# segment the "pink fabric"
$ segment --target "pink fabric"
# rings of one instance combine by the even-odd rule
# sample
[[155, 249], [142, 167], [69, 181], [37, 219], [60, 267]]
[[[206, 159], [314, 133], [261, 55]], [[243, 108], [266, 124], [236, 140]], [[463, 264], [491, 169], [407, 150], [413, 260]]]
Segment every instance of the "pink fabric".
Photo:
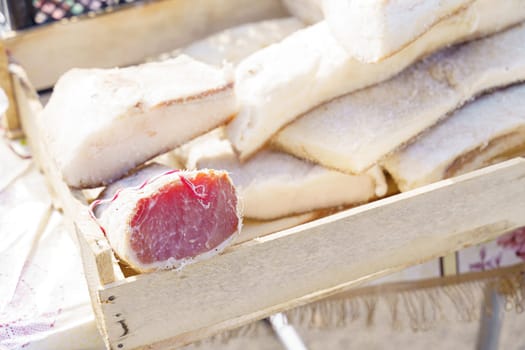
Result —
[[497, 240], [498, 245], [504, 248], [504, 249], [512, 251], [519, 259], [525, 261], [525, 227], [519, 229], [509, 233], [503, 236]]
[[503, 235], [494, 241], [477, 246], [466, 248], [458, 253], [459, 267], [460, 273], [475, 271], [483, 271], [501, 267], [509, 266], [525, 262], [525, 227], [523, 227]]

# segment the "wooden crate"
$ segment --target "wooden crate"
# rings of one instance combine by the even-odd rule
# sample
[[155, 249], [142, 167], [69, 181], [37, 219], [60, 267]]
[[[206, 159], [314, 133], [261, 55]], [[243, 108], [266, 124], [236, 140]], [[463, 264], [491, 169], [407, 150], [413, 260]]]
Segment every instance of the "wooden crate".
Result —
[[187, 44], [192, 41], [212, 33], [241, 23], [285, 16], [286, 13], [279, 0], [252, 1], [248, 0], [152, 0], [127, 6], [123, 9], [95, 16], [88, 15], [13, 33], [4, 34], [5, 46], [26, 70], [33, 84], [38, 90], [51, 88], [59, 76], [71, 68], [110, 67], [134, 64], [141, 62], [147, 57], [152, 57]]
[[99, 328], [109, 349], [162, 349], [185, 344], [224, 330], [234, 328], [284, 310], [329, 296], [374, 278], [492, 239], [509, 230], [525, 225], [525, 159], [519, 158], [477, 171], [322, 218], [304, 225], [232, 246], [222, 254], [209, 260], [185, 267], [182, 271], [165, 271], [126, 277], [117, 262], [106, 239], [90, 217], [83, 192], [69, 190], [50, 160], [36, 124], [36, 113], [41, 107], [27, 83], [15, 76], [14, 84], [21, 120], [36, 159], [45, 173], [59, 205], [63, 208], [66, 217], [72, 219], [80, 246], [90, 293]]
[[116, 260], [107, 240], [89, 217], [86, 199], [83, 192], [71, 190], [64, 182], [50, 159], [37, 126], [37, 117], [41, 105], [23, 71], [13, 66], [13, 85], [18, 114], [36, 160], [46, 176], [58, 207], [62, 208], [78, 239], [91, 298], [99, 329], [109, 349], [163, 349], [185, 344], [224, 330], [234, 328], [285, 310], [329, 296], [367, 281], [437, 257], [444, 256], [465, 247], [493, 239], [507, 231], [525, 225], [525, 159], [519, 158], [484, 169], [322, 218], [294, 228], [234, 245], [218, 256], [186, 267], [181, 271], [164, 271], [128, 277]]

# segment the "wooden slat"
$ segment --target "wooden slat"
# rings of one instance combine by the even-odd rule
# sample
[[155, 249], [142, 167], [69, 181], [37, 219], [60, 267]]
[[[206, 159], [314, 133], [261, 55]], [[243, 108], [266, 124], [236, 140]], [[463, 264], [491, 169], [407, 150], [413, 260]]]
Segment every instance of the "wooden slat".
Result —
[[143, 347], [154, 349], [184, 344], [223, 330], [236, 327], [271, 314], [328, 296], [369, 279], [402, 269], [474, 244], [493, 239], [502, 233], [525, 224], [525, 159], [516, 159], [485, 169], [333, 215], [301, 226], [240, 245], [211, 260], [188, 266], [182, 271], [168, 271], [136, 276], [104, 287], [99, 293], [110, 343], [114, 349], [131, 349]]
[[238, 237], [234, 240], [233, 244], [241, 244], [259, 237], [265, 236], [277, 232], [317, 219], [329, 214], [325, 209], [317, 211], [286, 217], [268, 221], [248, 220], [245, 218], [243, 221], [242, 231]]
[[[106, 330], [106, 321], [102, 312], [101, 301], [98, 292], [102, 280], [104, 279], [99, 272], [100, 270], [100, 262], [99, 258], [102, 254], [93, 254], [92, 245], [80, 231], [75, 228], [75, 232], [77, 236], [77, 241], [79, 245], [81, 254], [85, 277], [87, 282], [93, 311], [97, 320], [97, 327], [102, 338], [108, 349], [110, 349], [109, 339]], [[111, 261], [107, 264], [111, 267]]]
[[69, 69], [75, 67], [112, 67], [139, 63], [147, 57], [154, 56], [174, 49], [213, 32], [242, 23], [287, 15], [279, 0], [254, 1], [250, 0], [162, 0], [133, 6], [110, 13], [79, 20], [66, 21], [19, 32], [13, 36], [6, 38], [6, 46], [26, 70], [35, 87], [39, 90], [53, 86], [59, 76]]
[[[525, 274], [525, 264], [519, 263], [514, 265], [502, 267], [495, 269], [480, 271], [470, 272], [442, 277], [425, 278], [412, 281], [407, 281], [389, 282], [382, 284], [376, 284], [359, 288], [352, 289], [335, 295], [324, 300], [335, 301], [341, 301], [359, 297], [384, 296], [389, 293], [397, 293], [412, 292], [415, 290], [421, 290], [438, 288], [475, 282], [480, 282], [490, 280], [507, 280], [515, 278], [517, 276]], [[519, 288], [519, 286], [514, 286], [508, 283], [505, 287], [499, 288], [498, 292], [503, 295], [510, 295], [517, 291], [513, 288]], [[497, 288], [497, 285], [492, 286]]]
[[9, 105], [8, 108], [2, 121], [8, 137], [13, 138], [21, 137], [21, 128], [18, 116], [18, 111], [16, 101], [15, 101], [13, 84], [9, 70], [9, 63], [7, 53], [5, 49], [4, 42], [0, 40], [0, 87], [5, 93], [7, 97]]

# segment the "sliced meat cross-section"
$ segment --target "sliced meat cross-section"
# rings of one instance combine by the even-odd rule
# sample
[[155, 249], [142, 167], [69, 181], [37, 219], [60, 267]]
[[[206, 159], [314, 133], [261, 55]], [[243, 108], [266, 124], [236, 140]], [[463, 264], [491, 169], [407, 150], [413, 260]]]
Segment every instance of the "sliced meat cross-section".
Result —
[[[115, 252], [136, 270], [144, 272], [159, 269], [177, 268], [197, 260], [215, 255], [222, 251], [240, 230], [241, 222], [236, 191], [227, 173], [223, 171], [206, 170], [192, 171], [171, 171], [159, 166], [143, 169], [124, 187], [117, 183], [109, 187], [92, 207], [96, 210], [97, 218]], [[144, 181], [144, 174], [152, 177]], [[137, 186], [133, 185], [143, 182]]]

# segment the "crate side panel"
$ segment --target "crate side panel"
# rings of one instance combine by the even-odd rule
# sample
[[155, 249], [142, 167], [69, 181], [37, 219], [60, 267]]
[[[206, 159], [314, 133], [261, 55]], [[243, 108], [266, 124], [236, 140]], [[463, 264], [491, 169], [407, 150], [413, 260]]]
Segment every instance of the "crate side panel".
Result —
[[188, 266], [181, 271], [165, 271], [134, 277], [101, 290], [102, 308], [106, 320], [119, 313], [120, 317], [108, 323], [108, 335], [113, 348], [132, 349], [172, 338], [168, 344], [177, 345], [196, 340], [212, 332], [234, 327], [298, 305], [331, 295], [355, 283], [450, 253], [463, 247], [492, 239], [506, 231], [525, 224], [525, 159], [516, 159], [489, 168], [337, 214], [279, 233], [240, 245], [211, 260]]
[[[173, 50], [211, 33], [242, 23], [284, 16], [287, 14], [278, 0], [253, 1], [249, 0], [164, 0], [135, 5], [110, 13], [87, 18], [82, 18], [48, 25], [20, 32], [6, 40], [6, 46], [27, 71], [31, 80], [39, 90], [53, 86], [60, 75], [72, 68], [90, 68], [95, 67], [106, 68], [136, 64], [149, 57]], [[45, 60], [45, 69], [41, 68]]]

